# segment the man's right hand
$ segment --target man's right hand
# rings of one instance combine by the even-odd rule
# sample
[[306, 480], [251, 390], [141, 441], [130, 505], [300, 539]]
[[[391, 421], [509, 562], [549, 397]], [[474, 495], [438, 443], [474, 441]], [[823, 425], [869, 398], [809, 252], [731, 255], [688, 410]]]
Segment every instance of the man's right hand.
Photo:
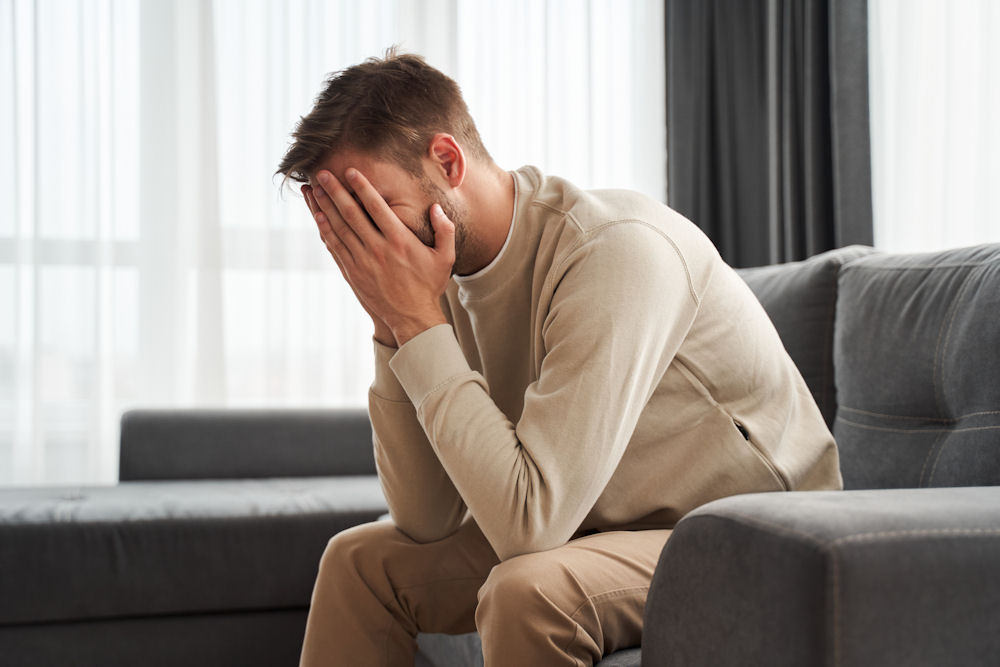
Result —
[[[337, 260], [335, 254], [331, 252], [346, 281], [347, 281], [359, 302], [372, 319], [375, 327], [374, 336], [375, 340], [384, 345], [390, 347], [398, 347], [395, 338], [391, 330], [380, 318], [373, 314], [372, 310], [368, 306], [360, 297], [357, 290], [350, 282], [343, 268]], [[314, 197], [312, 191], [312, 186], [305, 184], [300, 188], [314, 221], [316, 216], [316, 212], [320, 210]]]

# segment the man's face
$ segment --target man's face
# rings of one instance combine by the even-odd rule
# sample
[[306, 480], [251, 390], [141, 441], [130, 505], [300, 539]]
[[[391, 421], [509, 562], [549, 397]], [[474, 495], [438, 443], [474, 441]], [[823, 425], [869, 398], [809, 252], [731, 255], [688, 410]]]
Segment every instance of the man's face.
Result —
[[[320, 164], [320, 169], [327, 169], [338, 178], [347, 190], [352, 191], [345, 177], [346, 170], [351, 167], [359, 170], [379, 193], [399, 219], [427, 246], [434, 247], [434, 234], [429, 212], [432, 203], [439, 203], [448, 217], [456, 225], [456, 259], [461, 258], [467, 240], [466, 217], [463, 210], [426, 174], [419, 178], [395, 164], [377, 159], [358, 151], [344, 150], [333, 155]], [[309, 182], [314, 188], [319, 187], [313, 175]]]

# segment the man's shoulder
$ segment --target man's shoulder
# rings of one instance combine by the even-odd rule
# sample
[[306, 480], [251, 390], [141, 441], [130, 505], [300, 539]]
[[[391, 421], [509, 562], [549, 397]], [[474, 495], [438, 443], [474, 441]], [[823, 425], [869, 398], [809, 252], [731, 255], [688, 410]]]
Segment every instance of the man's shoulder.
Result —
[[537, 185], [527, 206], [531, 214], [544, 219], [546, 226], [565, 227], [559, 230], [562, 235], [570, 235], [578, 244], [594, 241], [620, 225], [646, 228], [683, 246], [703, 246], [708, 240], [699, 228], [678, 212], [665, 204], [640, 192], [626, 189], [599, 189], [585, 190], [560, 177], [542, 174], [537, 170], [531, 169]]

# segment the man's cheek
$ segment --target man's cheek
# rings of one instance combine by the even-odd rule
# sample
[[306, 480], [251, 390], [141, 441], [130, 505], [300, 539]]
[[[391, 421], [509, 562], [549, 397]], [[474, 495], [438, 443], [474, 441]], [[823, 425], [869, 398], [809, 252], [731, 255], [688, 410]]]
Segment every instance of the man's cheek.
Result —
[[429, 213], [425, 213], [416, 224], [409, 220], [406, 224], [422, 243], [427, 246], [433, 248], [435, 244], [435, 237], [432, 224], [430, 220]]

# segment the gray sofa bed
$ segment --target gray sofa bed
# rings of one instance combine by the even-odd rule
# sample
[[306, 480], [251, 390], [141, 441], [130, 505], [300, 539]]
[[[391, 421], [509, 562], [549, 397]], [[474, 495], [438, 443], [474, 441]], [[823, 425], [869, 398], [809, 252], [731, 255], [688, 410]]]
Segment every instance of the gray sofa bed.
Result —
[[[860, 246], [834, 251], [801, 262], [740, 271], [771, 316], [837, 437], [847, 492], [746, 494], [709, 503], [683, 518], [663, 552], [647, 602], [643, 646], [604, 658], [606, 665], [996, 665], [1000, 649], [1000, 487], [1000, 404], [1000, 244], [920, 255], [881, 254]], [[139, 410], [122, 417], [120, 484], [101, 486], [0, 489], [0, 665], [95, 665], [276, 666], [296, 664], [318, 559], [329, 537], [346, 527], [379, 518], [386, 510], [374, 473], [368, 421], [363, 411]], [[419, 665], [476, 664], [477, 637], [420, 636]]]

